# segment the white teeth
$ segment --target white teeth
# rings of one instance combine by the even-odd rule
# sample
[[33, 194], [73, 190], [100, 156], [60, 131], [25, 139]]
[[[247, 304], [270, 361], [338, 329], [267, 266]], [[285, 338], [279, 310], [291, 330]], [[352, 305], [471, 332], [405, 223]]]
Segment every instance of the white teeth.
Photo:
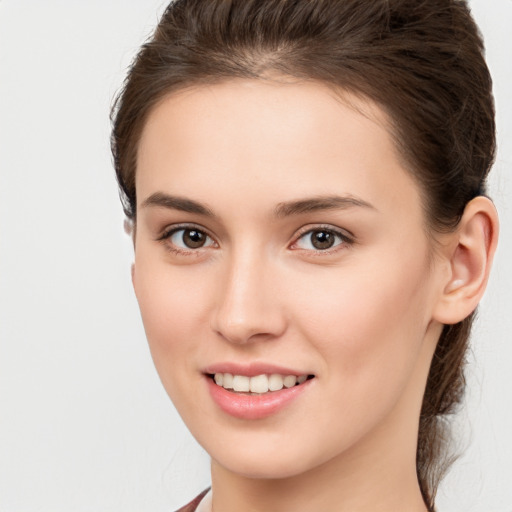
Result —
[[233, 375], [229, 373], [224, 373], [223, 376], [223, 380], [222, 387], [224, 387], [226, 389], [233, 389]]
[[272, 391], [277, 391], [282, 389], [284, 384], [283, 383], [283, 378], [281, 375], [277, 374], [271, 374], [269, 378], [269, 390]]
[[265, 374], [253, 377], [250, 378], [250, 391], [254, 393], [264, 393], [268, 391], [268, 378]]
[[297, 381], [297, 377], [293, 375], [287, 375], [283, 380], [284, 387], [289, 388], [294, 387]]
[[263, 374], [256, 376], [250, 377], [242, 375], [235, 375], [228, 373], [215, 373], [214, 380], [216, 384], [226, 389], [231, 389], [237, 392], [250, 392], [260, 394], [270, 391], [278, 391], [284, 388], [290, 388], [298, 384], [304, 383], [307, 379], [307, 375], [299, 375], [301, 376], [273, 374], [269, 375]]
[[234, 375], [233, 378], [233, 387], [234, 391], [239, 392], [249, 392], [250, 390], [250, 378], [246, 376], [238, 375]]

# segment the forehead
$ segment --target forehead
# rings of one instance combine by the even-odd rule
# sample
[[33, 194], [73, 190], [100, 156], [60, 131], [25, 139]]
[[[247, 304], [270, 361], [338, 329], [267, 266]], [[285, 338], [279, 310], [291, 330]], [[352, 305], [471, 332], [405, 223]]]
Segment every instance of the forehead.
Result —
[[419, 191], [413, 179], [404, 168], [390, 132], [387, 116], [372, 102], [347, 94], [340, 94], [323, 84], [253, 80], [233, 80], [215, 85], [194, 87], [168, 96], [155, 107], [149, 116], [141, 137], [138, 154], [136, 183], [139, 205], [148, 195], [160, 191], [191, 195], [196, 199], [210, 203], [217, 198], [223, 204], [245, 208], [252, 204], [273, 203], [307, 196], [337, 193], [355, 195], [379, 207], [394, 205], [394, 210], [407, 209], [419, 202]]

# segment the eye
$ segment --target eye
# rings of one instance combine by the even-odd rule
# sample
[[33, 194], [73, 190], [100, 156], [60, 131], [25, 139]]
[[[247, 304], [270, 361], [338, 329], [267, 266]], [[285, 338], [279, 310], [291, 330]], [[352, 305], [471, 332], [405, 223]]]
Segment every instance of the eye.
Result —
[[166, 234], [163, 238], [167, 239], [175, 248], [185, 250], [192, 250], [212, 246], [215, 242], [205, 232], [193, 227], [188, 228], [180, 228], [172, 230], [170, 233]]
[[334, 230], [323, 228], [318, 228], [306, 232], [298, 238], [293, 247], [304, 250], [321, 251], [325, 251], [333, 248], [343, 243], [349, 243], [350, 241], [348, 237]]

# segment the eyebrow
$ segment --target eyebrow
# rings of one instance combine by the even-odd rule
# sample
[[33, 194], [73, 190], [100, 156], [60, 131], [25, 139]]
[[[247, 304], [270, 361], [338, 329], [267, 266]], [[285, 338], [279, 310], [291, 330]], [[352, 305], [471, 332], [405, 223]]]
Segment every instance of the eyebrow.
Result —
[[[284, 202], [279, 203], [274, 210], [274, 216], [280, 218], [297, 215], [326, 210], [342, 209], [341, 210], [357, 207], [377, 210], [374, 206], [367, 202], [361, 199], [351, 195], [341, 196], [333, 195], [331, 196], [317, 196], [294, 201]], [[213, 218], [216, 216], [211, 209], [203, 204], [187, 198], [171, 195], [161, 192], [156, 192], [143, 201], [141, 208], [154, 207], [159, 207], [181, 211]]]
[[208, 217], [215, 217], [215, 215], [211, 209], [200, 203], [190, 199], [182, 197], [170, 195], [160, 192], [156, 192], [150, 196], [141, 204], [141, 208], [151, 207], [159, 207], [181, 211], [189, 213], [202, 215]]
[[340, 209], [342, 210], [357, 207], [366, 208], [376, 210], [374, 206], [363, 200], [352, 195], [342, 196], [332, 195], [334, 196], [320, 196], [294, 201], [279, 203], [276, 207], [274, 211], [275, 216], [279, 218], [284, 217], [314, 212], [318, 211]]

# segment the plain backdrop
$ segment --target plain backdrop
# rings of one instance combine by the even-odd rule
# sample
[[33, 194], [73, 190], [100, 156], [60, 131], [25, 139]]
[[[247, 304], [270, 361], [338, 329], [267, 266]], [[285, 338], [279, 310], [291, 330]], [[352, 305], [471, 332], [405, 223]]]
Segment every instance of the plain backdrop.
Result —
[[[109, 150], [109, 111], [112, 99], [138, 46], [148, 37], [164, 7], [163, 0], [0, 0], [0, 512], [171, 512], [209, 484], [208, 459], [188, 433], [160, 385], [149, 354], [129, 277], [133, 248], [122, 227], [123, 222]], [[491, 192], [501, 217], [502, 233], [495, 267], [473, 339], [468, 376], [468, 400], [455, 425], [457, 442], [463, 453], [442, 485], [438, 502], [440, 512], [512, 512], [512, 270], [512, 30], [512, 0], [471, 0], [471, 5], [486, 40], [489, 66], [494, 77], [500, 149], [491, 181]]]

